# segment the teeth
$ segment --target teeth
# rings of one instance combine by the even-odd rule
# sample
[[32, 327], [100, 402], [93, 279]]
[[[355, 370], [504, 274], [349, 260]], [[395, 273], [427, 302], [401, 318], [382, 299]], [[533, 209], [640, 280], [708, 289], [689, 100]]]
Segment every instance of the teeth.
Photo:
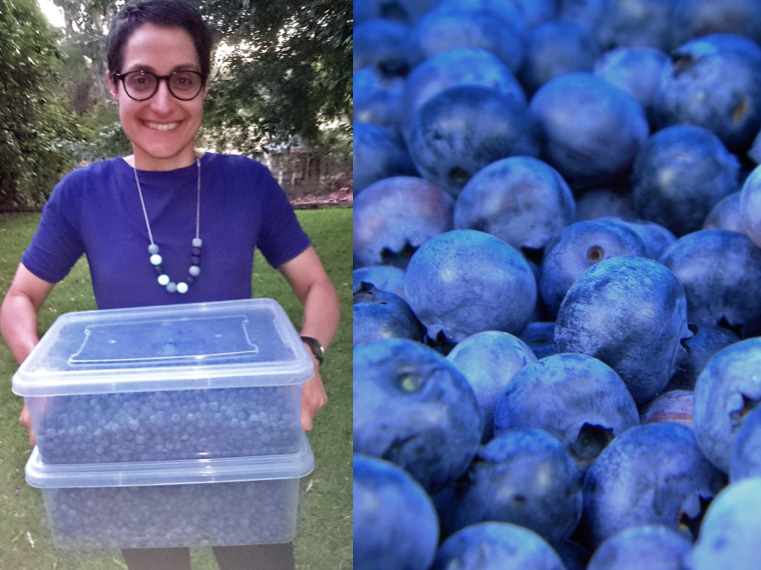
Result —
[[149, 122], [145, 124], [147, 124], [150, 128], [161, 131], [168, 131], [173, 129], [177, 127], [178, 123], [177, 122], [169, 123], [155, 123]]

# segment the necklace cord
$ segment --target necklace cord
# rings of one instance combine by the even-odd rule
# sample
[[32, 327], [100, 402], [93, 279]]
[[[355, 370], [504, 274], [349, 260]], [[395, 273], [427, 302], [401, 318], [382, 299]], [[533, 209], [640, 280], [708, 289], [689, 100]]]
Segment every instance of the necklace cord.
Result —
[[196, 227], [196, 239], [200, 239], [200, 216], [201, 194], [201, 163], [199, 158], [196, 158], [197, 170], [198, 170], [197, 185], [197, 204]]
[[[200, 159], [196, 157], [196, 163], [198, 172], [197, 183], [197, 200], [196, 223], [196, 231], [195, 235], [196, 239], [200, 239], [200, 211], [201, 189], [201, 166]], [[136, 167], [133, 165], [133, 171], [139, 195], [150, 242], [154, 246], [154, 242], [145, 204], [138, 176]]]
[[154, 241], [152, 237], [152, 234], [148, 218], [147, 212], [138, 177], [136, 167], [133, 166], [133, 171], [139, 195], [148, 233], [151, 246], [154, 245]]

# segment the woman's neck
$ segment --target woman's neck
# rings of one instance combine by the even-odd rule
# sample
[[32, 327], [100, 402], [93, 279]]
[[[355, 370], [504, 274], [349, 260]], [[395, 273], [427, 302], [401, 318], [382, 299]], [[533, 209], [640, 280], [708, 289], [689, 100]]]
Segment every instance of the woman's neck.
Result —
[[194, 164], [195, 160], [203, 155], [203, 152], [191, 148], [189, 152], [183, 152], [182, 154], [164, 159], [159, 159], [150, 156], [146, 156], [141, 152], [136, 152], [133, 148], [133, 154], [124, 157], [124, 160], [131, 166], [139, 170], [152, 171], [167, 171], [180, 169]]

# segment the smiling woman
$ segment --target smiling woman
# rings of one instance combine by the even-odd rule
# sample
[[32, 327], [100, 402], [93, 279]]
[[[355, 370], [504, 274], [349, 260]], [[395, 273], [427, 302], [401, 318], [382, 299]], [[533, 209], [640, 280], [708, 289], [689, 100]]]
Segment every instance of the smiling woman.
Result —
[[[120, 119], [125, 133], [132, 143], [134, 155], [126, 160], [130, 165], [143, 170], [166, 171], [191, 165], [195, 160], [195, 136], [201, 126], [206, 78], [191, 34], [180, 28], [169, 28], [146, 23], [135, 30], [126, 44], [123, 56], [109, 55], [109, 67], [112, 71], [109, 81], [110, 91], [119, 104]], [[197, 82], [193, 93], [182, 93], [179, 98], [172, 85], [177, 79], [159, 81], [157, 76], [175, 74], [180, 70], [197, 74], [194, 78]], [[162, 54], [161, 60], [156, 60], [155, 54]]]
[[[23, 257], [0, 310], [0, 329], [16, 361], [22, 362], [37, 343], [37, 313], [56, 283], [63, 279], [81, 256], [87, 255], [98, 309], [210, 302], [250, 298], [254, 251], [258, 248], [268, 263], [279, 270], [304, 306], [300, 335], [313, 358], [315, 375], [303, 385], [301, 401], [301, 428], [310, 431], [315, 413], [328, 402], [318, 368], [324, 351], [337, 330], [339, 311], [335, 289], [280, 187], [263, 165], [245, 157], [196, 152], [195, 139], [202, 121], [210, 64], [211, 34], [198, 11], [183, 0], [133, 0], [115, 17], [108, 39], [108, 86], [119, 107], [121, 124], [132, 145], [132, 154], [81, 167], [60, 180], [47, 202], [36, 233]], [[242, 570], [259, 567], [277, 570], [294, 569], [292, 543], [256, 547], [214, 548], [222, 570]], [[130, 569], [173, 570], [190, 569], [188, 548], [123, 552]], [[34, 427], [25, 406], [20, 419], [35, 444]]]

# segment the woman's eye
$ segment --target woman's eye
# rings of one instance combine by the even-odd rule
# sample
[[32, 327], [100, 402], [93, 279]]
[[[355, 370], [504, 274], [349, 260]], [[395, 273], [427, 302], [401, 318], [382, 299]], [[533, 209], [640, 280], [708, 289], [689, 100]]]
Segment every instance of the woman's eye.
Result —
[[174, 85], [179, 88], [184, 88], [186, 89], [191, 87], [195, 84], [195, 80], [194, 76], [186, 74], [180, 75], [174, 75]]
[[142, 75], [134, 75], [129, 78], [129, 86], [135, 88], [144, 88], [152, 86], [153, 82], [152, 78], [150, 76]]

